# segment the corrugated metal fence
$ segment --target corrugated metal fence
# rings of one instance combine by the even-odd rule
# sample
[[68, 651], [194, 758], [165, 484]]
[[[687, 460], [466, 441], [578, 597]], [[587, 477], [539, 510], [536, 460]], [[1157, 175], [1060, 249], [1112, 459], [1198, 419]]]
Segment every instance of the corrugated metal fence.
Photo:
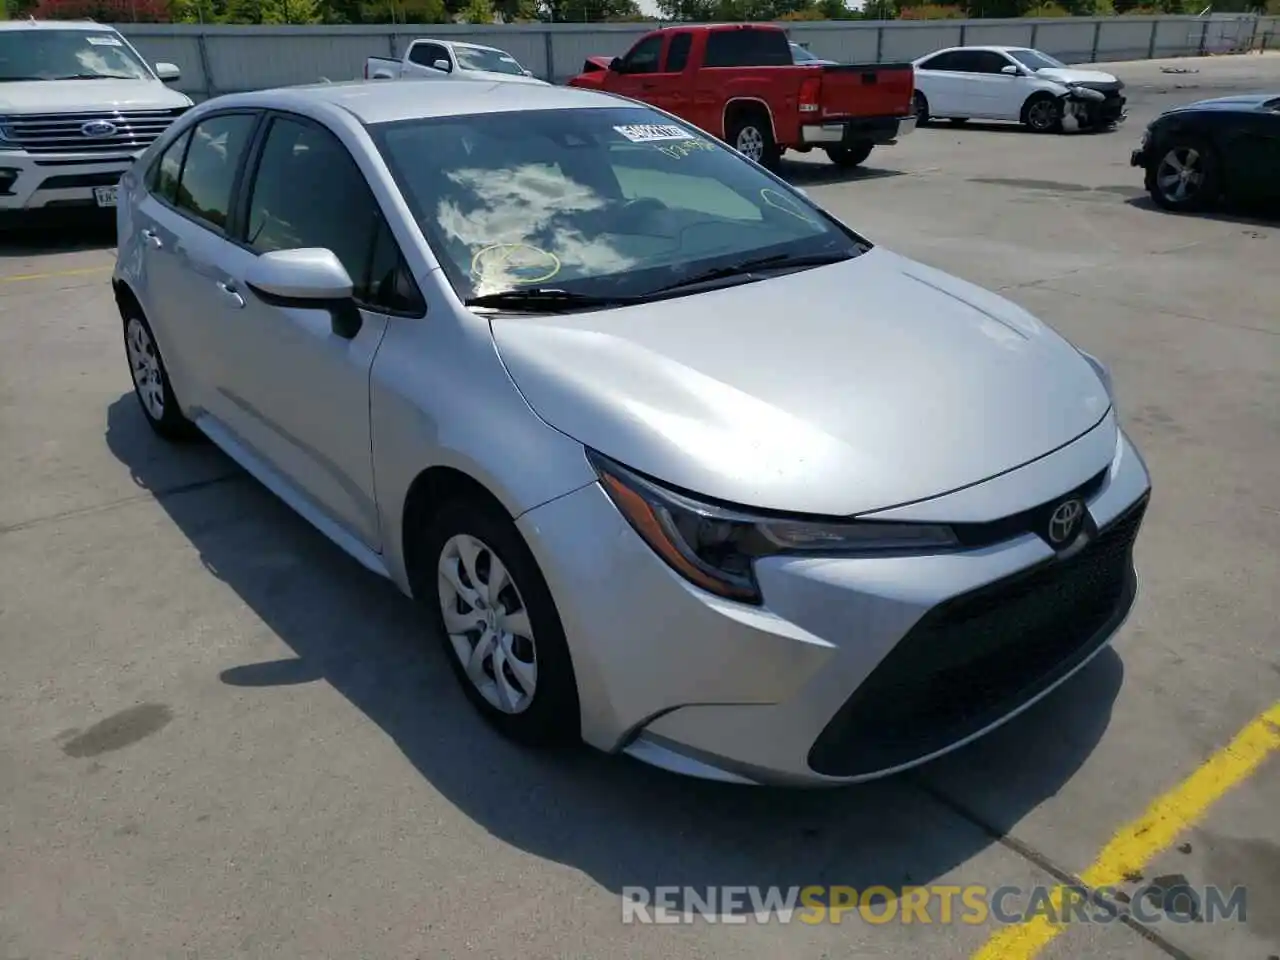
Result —
[[[579, 24], [480, 26], [430, 25], [298, 26], [230, 26], [123, 24], [117, 26], [149, 60], [175, 62], [184, 72], [177, 86], [198, 99], [229, 92], [359, 77], [366, 56], [400, 56], [414, 37], [435, 36], [495, 45], [508, 51], [537, 75], [561, 83], [576, 73], [588, 55], [621, 55], [654, 24]], [[1280, 17], [1219, 14], [1200, 17], [1133, 17], [982, 20], [787, 23], [793, 39], [808, 46], [818, 56], [846, 62], [908, 61], [943, 46], [1001, 44], [1033, 46], [1069, 63], [1238, 52], [1280, 44]]]

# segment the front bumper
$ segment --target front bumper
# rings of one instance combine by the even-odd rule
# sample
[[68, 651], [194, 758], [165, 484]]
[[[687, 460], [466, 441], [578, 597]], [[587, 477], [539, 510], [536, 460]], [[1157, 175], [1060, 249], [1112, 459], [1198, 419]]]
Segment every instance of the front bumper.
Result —
[[915, 130], [917, 119], [915, 115], [900, 117], [849, 118], [827, 119], [820, 123], [801, 125], [802, 146], [850, 146], [869, 142], [877, 145], [893, 143]]
[[129, 154], [113, 157], [65, 155], [59, 154], [33, 156], [21, 151], [0, 151], [0, 212], [65, 208], [111, 206], [103, 201], [114, 198], [112, 189], [135, 161], [135, 156]]
[[1131, 167], [1139, 167], [1144, 169], [1148, 166], [1149, 158], [1147, 150], [1143, 147], [1131, 151], [1130, 162]]
[[[1140, 455], [1115, 428], [1111, 465], [1098, 472], [1098, 438], [1084, 438], [1026, 470], [1041, 479], [1057, 464], [1066, 491], [1088, 478], [1087, 504], [1100, 534], [1073, 556], [1058, 556], [1034, 533], [1018, 534], [975, 550], [929, 556], [866, 558], [775, 557], [756, 566], [766, 606], [758, 608], [723, 601], [690, 586], [667, 568], [634, 533], [596, 484], [535, 509], [518, 520], [556, 598], [577, 673], [584, 741], [681, 773], [742, 783], [836, 785], [881, 777], [927, 761], [971, 741], [1019, 714], [1099, 654], [1126, 617], [1135, 594], [1132, 549], [1151, 484]], [[1081, 476], [1080, 444], [1091, 444], [1089, 477]], [[958, 510], [968, 504], [984, 484], [955, 496]], [[1022, 470], [994, 481], [1003, 495]]]

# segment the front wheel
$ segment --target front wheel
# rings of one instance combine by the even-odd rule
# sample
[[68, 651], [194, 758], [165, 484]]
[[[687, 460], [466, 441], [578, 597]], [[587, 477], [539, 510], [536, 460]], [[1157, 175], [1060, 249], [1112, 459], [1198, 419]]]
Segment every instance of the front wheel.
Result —
[[873, 144], [863, 143], [851, 147], [841, 146], [826, 147], [826, 152], [832, 163], [841, 168], [848, 169], [857, 167], [867, 159], [873, 148]]
[[1215, 155], [1209, 145], [1196, 139], [1188, 139], [1171, 143], [1158, 154], [1159, 158], [1149, 166], [1146, 176], [1146, 187], [1154, 203], [1166, 210], [1200, 210], [1208, 206], [1216, 199], [1219, 189], [1219, 174]]
[[1024, 106], [1022, 113], [1022, 123], [1034, 132], [1041, 133], [1057, 132], [1061, 127], [1063, 115], [1063, 105], [1060, 99], [1050, 94], [1038, 94], [1031, 97]]
[[497, 507], [477, 498], [461, 498], [441, 506], [422, 534], [422, 555], [427, 561], [413, 586], [415, 596], [424, 604], [464, 693], [481, 715], [504, 736], [531, 747], [571, 742], [580, 735], [579, 705], [575, 676], [563, 629], [548, 587], [528, 547], [508, 516]]

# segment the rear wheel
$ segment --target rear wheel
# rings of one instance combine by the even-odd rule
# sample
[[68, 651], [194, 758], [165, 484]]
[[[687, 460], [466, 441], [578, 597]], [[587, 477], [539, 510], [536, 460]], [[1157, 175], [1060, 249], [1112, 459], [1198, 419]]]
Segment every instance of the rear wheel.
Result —
[[861, 143], [850, 147], [842, 146], [835, 146], [826, 148], [826, 152], [832, 163], [841, 168], [848, 169], [857, 167], [864, 162], [872, 151], [874, 145], [869, 143]]
[[124, 342], [135, 393], [148, 424], [155, 433], [167, 440], [178, 441], [196, 438], [200, 432], [182, 413], [152, 331], [140, 309], [130, 306], [122, 309]]
[[732, 146], [745, 156], [771, 170], [776, 168], [781, 158], [781, 151], [776, 144], [767, 115], [753, 111], [740, 114], [731, 121], [726, 139]]
[[1146, 186], [1154, 203], [1166, 210], [1200, 210], [1212, 204], [1217, 198], [1220, 187], [1220, 176], [1216, 157], [1211, 147], [1201, 140], [1188, 138], [1172, 142], [1158, 152], [1158, 157], [1147, 170]]
[[913, 94], [913, 109], [916, 117], [917, 125], [923, 125], [929, 121], [929, 107], [927, 99], [921, 91], [917, 90]]

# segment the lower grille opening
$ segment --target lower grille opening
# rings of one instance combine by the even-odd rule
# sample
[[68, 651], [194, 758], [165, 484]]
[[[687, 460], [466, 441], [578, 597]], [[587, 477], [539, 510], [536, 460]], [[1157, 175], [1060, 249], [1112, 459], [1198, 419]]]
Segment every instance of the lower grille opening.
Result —
[[1132, 549], [1148, 503], [1145, 498], [1078, 552], [1063, 560], [1055, 560], [947, 601], [932, 610], [900, 641], [841, 708], [813, 744], [808, 758], [811, 769], [828, 776], [855, 776], [892, 768], [928, 755], [975, 734], [1046, 689], [1103, 645], [1133, 603], [1135, 588]]

